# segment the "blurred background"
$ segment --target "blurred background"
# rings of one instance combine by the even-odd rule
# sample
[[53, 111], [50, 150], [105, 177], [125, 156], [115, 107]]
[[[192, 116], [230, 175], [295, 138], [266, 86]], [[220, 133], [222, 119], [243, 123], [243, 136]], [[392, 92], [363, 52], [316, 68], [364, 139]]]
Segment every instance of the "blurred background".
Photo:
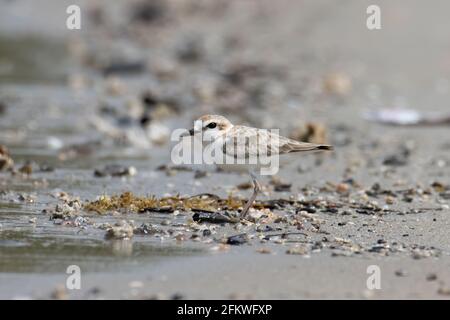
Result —
[[[405, 2], [378, 1], [381, 11], [381, 30], [369, 30], [366, 26], [368, 1], [280, 1], [275, 4], [270, 1], [123, 1], [114, 4], [107, 1], [41, 1], [1, 0], [0, 39], [0, 72], [2, 107], [0, 142], [18, 156], [43, 157], [59, 155], [61, 159], [69, 155], [60, 152], [64, 147], [101, 142], [95, 153], [115, 153], [106, 146], [121, 143], [132, 148], [125, 152], [145, 154], [167, 143], [172, 129], [190, 126], [192, 120], [205, 113], [223, 114], [236, 122], [269, 128], [281, 128], [283, 134], [296, 138], [345, 144], [351, 137], [340, 130], [347, 123], [353, 124], [351, 130], [358, 131], [358, 121], [364, 132], [369, 129], [361, 116], [364, 111], [383, 108], [405, 108], [436, 111], [445, 110], [449, 87], [450, 53], [445, 1], [434, 1], [432, 6], [419, 1]], [[69, 16], [66, 10], [71, 3], [81, 7], [81, 30], [68, 30], [65, 23]], [[374, 134], [380, 134], [385, 130], [376, 126]]]

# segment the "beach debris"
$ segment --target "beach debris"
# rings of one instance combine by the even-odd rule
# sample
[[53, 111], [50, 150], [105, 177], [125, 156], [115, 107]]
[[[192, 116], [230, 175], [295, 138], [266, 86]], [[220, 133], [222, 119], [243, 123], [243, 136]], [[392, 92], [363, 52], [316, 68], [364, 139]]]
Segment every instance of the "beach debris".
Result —
[[161, 229], [158, 228], [154, 225], [146, 223], [142, 223], [139, 227], [133, 229], [134, 234], [148, 235], [161, 234], [165, 234], [165, 232]]
[[185, 211], [191, 211], [195, 209], [206, 211], [215, 212], [221, 209], [236, 210], [242, 207], [246, 200], [230, 197], [226, 199], [222, 199], [217, 196], [210, 194], [201, 194], [189, 197], [171, 196], [159, 198], [159, 199], [154, 196], [146, 197], [139, 197], [134, 195], [130, 192], [125, 192], [119, 195], [110, 196], [102, 195], [96, 200], [85, 203], [83, 208], [87, 211], [94, 211], [102, 214], [111, 211], [116, 211], [122, 209], [129, 211], [138, 212], [153, 211], [163, 210], [167, 212], [172, 212], [176, 210]]
[[241, 190], [245, 190], [252, 189], [253, 187], [253, 183], [249, 181], [248, 181], [241, 183], [236, 186], [237, 189]]
[[363, 116], [366, 120], [390, 125], [406, 126], [417, 125], [431, 126], [434, 125], [450, 125], [450, 114], [438, 113], [437, 112], [431, 113], [423, 113], [412, 109], [400, 108], [395, 109], [384, 109], [373, 111], [364, 112]]
[[126, 221], [126, 220], [122, 220], [118, 222], [117, 222], [112, 226], [107, 229], [105, 235], [105, 239], [122, 239], [126, 240], [132, 238], [134, 234], [134, 228], [132, 223]]
[[436, 257], [440, 256], [441, 252], [442, 251], [436, 248], [432, 247], [421, 246], [423, 245], [418, 246], [414, 245], [411, 252], [412, 258], [417, 260], [420, 259], [431, 257]]
[[1, 145], [0, 146], [0, 171], [5, 170], [7, 170], [13, 168], [14, 164], [14, 162], [10, 155], [8, 150], [5, 146]]
[[72, 197], [65, 193], [61, 193], [58, 195], [56, 195], [58, 199], [62, 201], [62, 203], [57, 203], [53, 209], [44, 209], [43, 212], [50, 214], [50, 220], [56, 221], [58, 219], [63, 221], [75, 219], [76, 217], [80, 216], [80, 212], [82, 207], [80, 200], [76, 197]]
[[334, 256], [344, 255], [345, 256], [351, 255], [355, 253], [359, 253], [363, 250], [362, 246], [356, 243], [355, 243], [349, 239], [339, 238], [341, 237], [335, 237], [333, 242], [329, 244], [329, 248], [334, 250], [332, 254]]
[[135, 167], [131, 166], [124, 166], [116, 164], [110, 164], [100, 169], [96, 169], [94, 172], [94, 176], [99, 177], [111, 176], [114, 177], [129, 176], [133, 176], [137, 174], [137, 171]]
[[34, 195], [26, 194], [22, 193], [18, 195], [18, 200], [22, 202], [33, 203], [35, 202], [37, 197]]
[[249, 238], [247, 234], [245, 233], [242, 234], [234, 235], [227, 238], [226, 240], [226, 244], [233, 245], [241, 245], [248, 242], [249, 240]]
[[207, 211], [199, 210], [193, 210], [197, 212], [195, 212], [192, 217], [193, 221], [201, 223], [204, 222], [219, 224], [228, 223], [235, 223], [239, 222], [239, 219], [235, 217], [229, 216], [227, 212], [225, 213]]

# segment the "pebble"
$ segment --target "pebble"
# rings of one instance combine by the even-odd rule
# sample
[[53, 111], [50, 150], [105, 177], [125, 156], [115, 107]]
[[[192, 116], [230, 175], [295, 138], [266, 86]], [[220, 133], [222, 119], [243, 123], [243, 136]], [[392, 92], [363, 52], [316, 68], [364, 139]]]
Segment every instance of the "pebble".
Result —
[[106, 165], [104, 168], [100, 169], [96, 169], [94, 172], [94, 176], [98, 177], [113, 176], [111, 177], [129, 176], [133, 176], [137, 174], [137, 171], [135, 167], [131, 166], [127, 167], [119, 165], [114, 164], [112, 165]]
[[108, 239], [130, 239], [132, 238], [134, 233], [134, 229], [132, 225], [128, 222], [124, 220], [118, 222], [113, 226], [109, 227], [106, 231], [105, 238]]
[[339, 183], [336, 187], [336, 191], [340, 194], [348, 194], [349, 192], [349, 185], [345, 183]]
[[231, 236], [227, 238], [226, 243], [230, 245], [241, 245], [248, 242], [249, 239], [248, 238], [247, 234], [241, 234], [237, 235]]
[[161, 224], [161, 225], [166, 226], [170, 225], [171, 224], [171, 220], [166, 219], [162, 221]]
[[437, 276], [435, 273], [431, 273], [427, 275], [426, 278], [427, 281], [433, 281], [437, 280], [438, 277]]
[[395, 199], [395, 198], [391, 196], [387, 196], [385, 199], [386, 204], [392, 205], [393, 203], [394, 205]]
[[403, 277], [407, 276], [407, 272], [404, 272], [406, 271], [399, 269], [401, 270], [396, 270], [395, 273], [395, 275], [399, 277]]

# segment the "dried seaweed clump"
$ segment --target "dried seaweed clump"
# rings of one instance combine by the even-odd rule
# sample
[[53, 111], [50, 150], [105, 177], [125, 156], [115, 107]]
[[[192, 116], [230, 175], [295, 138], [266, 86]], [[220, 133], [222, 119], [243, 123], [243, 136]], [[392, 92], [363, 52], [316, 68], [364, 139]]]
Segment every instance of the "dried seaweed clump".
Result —
[[201, 210], [209, 211], [228, 210], [236, 210], [243, 206], [244, 201], [230, 196], [226, 199], [222, 199], [215, 195], [209, 194], [202, 194], [190, 197], [183, 198], [178, 195], [174, 196], [159, 198], [159, 199], [154, 196], [146, 197], [135, 196], [130, 192], [125, 192], [119, 195], [108, 196], [104, 195], [97, 200], [84, 204], [84, 210], [97, 212], [103, 214], [109, 211], [124, 210], [135, 212], [153, 211], [160, 212], [172, 212], [176, 210], [184, 211]]

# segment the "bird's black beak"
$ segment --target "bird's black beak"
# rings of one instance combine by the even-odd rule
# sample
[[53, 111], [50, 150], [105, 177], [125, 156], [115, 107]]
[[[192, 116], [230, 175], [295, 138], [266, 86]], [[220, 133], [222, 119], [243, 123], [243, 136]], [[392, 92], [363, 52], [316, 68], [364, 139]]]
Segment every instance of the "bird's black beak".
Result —
[[196, 132], [193, 128], [188, 131], [180, 135], [182, 137], [190, 136], [194, 136], [194, 135]]

